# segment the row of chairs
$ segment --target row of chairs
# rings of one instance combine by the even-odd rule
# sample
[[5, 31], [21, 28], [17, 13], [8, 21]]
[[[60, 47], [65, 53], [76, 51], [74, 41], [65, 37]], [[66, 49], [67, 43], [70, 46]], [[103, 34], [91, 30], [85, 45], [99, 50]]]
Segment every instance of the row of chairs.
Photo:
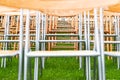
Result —
[[[26, 19], [26, 23], [24, 26], [23, 13], [24, 13], [22, 9], [21, 8], [20, 15], [20, 24], [19, 33], [15, 36], [19, 36], [18, 40], [8, 40], [7, 36], [5, 36], [5, 40], [0, 40], [1, 43], [6, 43], [4, 44], [17, 42], [19, 45], [19, 46], [18, 50], [8, 50], [6, 49], [1, 51], [0, 57], [5, 57], [19, 55], [19, 67], [18, 80], [21, 80], [22, 70], [22, 61], [23, 59], [24, 60], [24, 80], [27, 80], [27, 70], [28, 58], [33, 57], [35, 58], [34, 75], [34, 80], [38, 80], [38, 57], [41, 57], [42, 65], [43, 69], [44, 67], [44, 63], [45, 57], [54, 57], [71, 56], [79, 56], [80, 58], [80, 63], [81, 61], [81, 56], [85, 56], [86, 58], [86, 80], [91, 80], [91, 75], [90, 60], [90, 56], [95, 56], [98, 58], [99, 80], [105, 80], [105, 74], [104, 57], [105, 55], [114, 56], [119, 56], [119, 52], [105, 52], [104, 49], [104, 43], [120, 43], [119, 41], [114, 41], [116, 42], [110, 41], [104, 41], [104, 34], [103, 23], [103, 19], [102, 8], [100, 8], [100, 13], [101, 14], [97, 15], [98, 12], [97, 9], [94, 9], [94, 18], [93, 23], [94, 29], [93, 28], [94, 35], [93, 33], [94, 39], [95, 40], [90, 40], [90, 35], [91, 37], [90, 30], [90, 14], [88, 10], [87, 14], [85, 11], [84, 13], [84, 17], [82, 16], [82, 12], [79, 16], [79, 40], [46, 40], [45, 36], [46, 34], [46, 15], [39, 13], [41, 12], [36, 11], [35, 23], [36, 25], [35, 40], [30, 40], [30, 35], [31, 37], [30, 30], [30, 20], [31, 18], [29, 9], [27, 12]], [[45, 48], [45, 44], [49, 42], [77, 42], [80, 44], [79, 47], [80, 49], [77, 51], [46, 51]], [[29, 44], [34, 43], [35, 43], [35, 51], [31, 50], [32, 45]], [[85, 43], [85, 50], [83, 50], [81, 49], [83, 45], [81, 44], [84, 43]], [[94, 44], [94, 48], [90, 49], [91, 48], [90, 43], [92, 43]], [[9, 27], [9, 25], [6, 20], [6, 26], [4, 27]], [[116, 27], [118, 27], [117, 30], [119, 29], [119, 25], [116, 25]], [[23, 48], [25, 48], [25, 52], [23, 53]], [[84, 34], [82, 32], [82, 30], [84, 30]], [[24, 27], [25, 29], [25, 35], [24, 32]], [[117, 24], [119, 21], [119, 19], [118, 22], [115, 23]], [[23, 54], [24, 55], [24, 59], [23, 58]], [[119, 17], [117, 18], [118, 20], [119, 18]], [[82, 36], [84, 35], [84, 38]], [[8, 45], [4, 46], [7, 47], [7, 46]], [[84, 22], [84, 26], [83, 24]], [[114, 53], [116, 54], [113, 54]]]

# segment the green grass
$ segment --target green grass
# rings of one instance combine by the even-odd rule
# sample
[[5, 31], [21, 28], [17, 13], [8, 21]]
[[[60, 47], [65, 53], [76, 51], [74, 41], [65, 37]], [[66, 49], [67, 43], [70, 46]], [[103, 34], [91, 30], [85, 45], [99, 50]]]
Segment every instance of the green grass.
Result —
[[[43, 69], [43, 73], [42, 76], [39, 76], [39, 80], [85, 80], [84, 73], [84, 69], [79, 70], [79, 66], [78, 61], [76, 58], [77, 57], [62, 57], [60, 58], [47, 58], [45, 64], [45, 69]], [[0, 80], [17, 80], [18, 66], [18, 58], [13, 58], [12, 62], [8, 61], [7, 62], [7, 67], [5, 68], [0, 68]], [[114, 63], [113, 60], [108, 60], [106, 59], [106, 77], [107, 79], [105, 80], [120, 80], [120, 70], [117, 69], [117, 67], [116, 60]], [[32, 80], [33, 80], [33, 72], [34, 74], [33, 69], [34, 65], [33, 61], [34, 63], [34, 58], [32, 58]], [[93, 60], [91, 60], [92, 64], [91, 67], [92, 65], [92, 70], [93, 72]], [[90, 73], [92, 74], [94, 73]], [[93, 75], [92, 76], [93, 78]]]
[[[84, 70], [83, 68], [79, 70], [79, 66], [78, 59], [75, 58], [77, 57], [60, 57], [62, 58], [56, 57], [58, 58], [47, 58], [45, 64], [45, 69], [43, 69], [43, 72], [41, 77], [39, 74], [39, 80], [85, 80], [84, 74]], [[18, 58], [13, 57], [12, 61], [7, 60], [7, 67], [5, 68], [0, 68], [0, 80], [17, 80], [18, 76]], [[114, 63], [112, 58], [112, 60], [108, 60], [106, 57], [105, 61], [106, 67], [106, 80], [120, 80], [120, 70], [117, 69], [117, 63], [115, 60]], [[91, 58], [91, 68], [92, 80], [93, 80], [93, 75], [94, 77], [93, 71], [94, 67], [93, 66], [93, 58]], [[72, 46], [74, 45], [69, 43], [63, 44], [64, 43], [59, 43], [55, 45], [60, 46]], [[34, 58], [30, 58], [32, 59], [31, 65], [32, 63], [32, 80], [33, 80], [34, 70]], [[91, 45], [93, 45], [92, 43]], [[27, 77], [29, 78], [29, 76]], [[29, 80], [31, 79], [27, 79]]]
[[79, 80], [83, 79], [83, 70], [79, 70], [78, 62], [77, 62], [76, 58], [70, 57], [68, 58], [67, 56], [66, 58], [64, 57], [62, 58], [48, 58], [46, 62], [46, 66], [44, 70], [43, 69], [43, 74], [41, 78], [39, 79], [42, 80]]
[[117, 64], [116, 57], [114, 62], [112, 58], [111, 60], [106, 59], [106, 63], [105, 61], [106, 67], [106, 76], [107, 80], [120, 80], [120, 70], [117, 69]]
[[0, 68], [0, 80], [17, 80], [17, 78], [18, 74], [17, 76], [18, 70], [18, 59], [17, 58], [13, 58], [12, 61], [8, 61], [7, 59], [7, 67], [5, 68]]

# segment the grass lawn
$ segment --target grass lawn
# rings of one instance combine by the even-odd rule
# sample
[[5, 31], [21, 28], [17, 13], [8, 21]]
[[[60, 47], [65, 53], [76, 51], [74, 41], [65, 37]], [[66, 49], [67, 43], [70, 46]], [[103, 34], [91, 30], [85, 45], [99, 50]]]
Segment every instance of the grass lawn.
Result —
[[[39, 80], [85, 80], [84, 73], [84, 69], [79, 70], [79, 66], [78, 61], [76, 58], [77, 57], [62, 57], [60, 58], [47, 58], [45, 64], [45, 70], [44, 68], [42, 76], [39, 76]], [[18, 64], [18, 58], [13, 58], [12, 61], [8, 61], [7, 59], [7, 67], [5, 68], [0, 68], [0, 80], [17, 80]], [[116, 61], [113, 62], [113, 60], [107, 60], [106, 58], [106, 77], [107, 79], [105, 80], [120, 80], [120, 70], [117, 70], [117, 68]], [[32, 58], [32, 80], [33, 80], [33, 71], [34, 61]], [[93, 70], [92, 69], [91, 74], [93, 74]], [[92, 59], [91, 62], [93, 63]], [[93, 68], [94, 67], [90, 68], [93, 69]], [[93, 66], [92, 64], [91, 66]], [[93, 75], [92, 76], [93, 78]]]

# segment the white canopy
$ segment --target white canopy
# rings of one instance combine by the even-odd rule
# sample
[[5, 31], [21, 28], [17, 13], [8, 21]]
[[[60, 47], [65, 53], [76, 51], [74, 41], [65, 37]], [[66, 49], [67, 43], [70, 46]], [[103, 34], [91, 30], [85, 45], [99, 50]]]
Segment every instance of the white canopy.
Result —
[[50, 15], [65, 16], [69, 16], [78, 14], [82, 11], [85, 10], [89, 10], [95, 7], [105, 7], [107, 6], [116, 4], [120, 2], [120, 0], [0, 0], [0, 5], [1, 5], [17, 8], [24, 8], [29, 9], [40, 10], [40, 11]]

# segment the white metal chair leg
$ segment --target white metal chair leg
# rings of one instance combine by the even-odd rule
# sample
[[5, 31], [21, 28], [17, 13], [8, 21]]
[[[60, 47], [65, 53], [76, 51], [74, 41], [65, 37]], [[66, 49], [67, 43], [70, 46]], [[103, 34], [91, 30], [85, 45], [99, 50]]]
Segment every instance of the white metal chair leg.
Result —
[[6, 58], [4, 58], [3, 61], [4, 64], [4, 68], [6, 68]]
[[117, 69], [120, 69], [120, 57], [117, 57]]
[[[97, 12], [99, 12], [97, 11], [97, 8], [94, 9], [94, 20], [95, 20], [95, 35], [97, 36], [95, 37], [96, 49], [100, 53], [101, 52], [100, 56], [98, 56], [98, 71], [99, 71], [99, 80], [104, 80], [104, 78], [103, 78], [103, 74], [102, 74], [104, 72], [103, 70], [104, 70], [103, 67], [104, 64], [103, 64], [104, 62], [101, 61], [104, 61], [103, 58], [104, 57], [102, 53], [103, 53], [103, 49], [102, 48], [103, 48], [103, 42], [100, 43], [100, 41], [103, 39], [103, 24], [102, 23], [104, 22], [102, 20], [104, 19], [102, 18], [102, 9], [100, 9], [100, 27], [101, 29], [100, 30], [101, 37], [100, 38], [101, 40], [99, 40], [99, 37], [98, 36], [99, 36], [99, 33], [98, 33], [98, 17], [97, 17]], [[100, 50], [100, 45], [101, 45], [101, 50]], [[102, 28], [101, 27], [102, 27]], [[101, 33], [102, 32], [102, 33]]]
[[98, 58], [98, 66], [99, 76], [99, 80], [102, 80], [102, 74], [101, 69], [102, 71], [101, 66], [101, 59], [99, 55]]
[[[90, 50], [90, 12], [88, 10], [87, 17], [87, 33], [88, 31], [87, 36], [87, 50]], [[91, 80], [91, 68], [90, 61], [90, 57], [87, 58], [88, 64], [88, 77], [89, 75], [88, 79]]]
[[86, 80], [89, 80], [89, 74], [88, 65], [89, 61], [88, 63], [88, 57], [86, 57]]
[[18, 80], [22, 80], [22, 63], [23, 55], [22, 57], [23, 51], [23, 10], [21, 8], [20, 13], [20, 42], [19, 47], [20, 51], [19, 56], [19, 67], [18, 76]]
[[82, 57], [79, 57], [79, 69], [83, 68], [82, 67]]
[[42, 67], [44, 70], [45, 66], [45, 57], [42, 57]]
[[[84, 32], [85, 36], [84, 34], [85, 40], [85, 49], [88, 49], [87, 44], [88, 44], [87, 37], [87, 22], [86, 24], [87, 21], [86, 12], [84, 12]], [[86, 80], [89, 80], [89, 76], [88, 63], [89, 63], [87, 58], [89, 57], [86, 57]]]
[[34, 80], [38, 80], [38, 58], [35, 58], [35, 62], [34, 66], [35, 64], [34, 69]]
[[[39, 49], [39, 44], [40, 32], [40, 12], [37, 11], [36, 14], [36, 47], [35, 48], [37, 52]], [[35, 58], [34, 71], [34, 80], [38, 80], [38, 62], [39, 58]]]
[[[82, 40], [82, 12], [79, 16], [79, 39]], [[82, 67], [82, 57], [79, 57], [79, 69], [83, 68]], [[79, 46], [79, 50], [82, 50], [82, 43], [80, 42]]]
[[27, 64], [28, 60], [27, 62], [27, 56], [25, 56], [24, 59], [24, 80], [27, 80]]
[[27, 10], [26, 23], [26, 36], [25, 45], [25, 49], [24, 62], [24, 80], [27, 80], [27, 66], [28, 60], [27, 62], [28, 58], [26, 54], [29, 52], [30, 45], [29, 47], [30, 41], [29, 36], [30, 38], [29, 31], [29, 27], [30, 23], [29, 25], [30, 21], [30, 15], [29, 10]]
[[[101, 62], [101, 66], [99, 68], [102, 70], [99, 70], [101, 73], [101, 76], [99, 72], [100, 77], [102, 77], [102, 80], [105, 80], [105, 63], [104, 59], [105, 61], [104, 54], [104, 34], [103, 21], [103, 8], [100, 8], [100, 36], [101, 34], [100, 41], [101, 41], [100, 44], [101, 48], [100, 53], [100, 57], [101, 61], [99, 62]], [[103, 72], [101, 72], [101, 71], [102, 71]], [[101, 79], [100, 78], [100, 80], [101, 80]]]
[[89, 77], [89, 80], [91, 80], [91, 68], [90, 61], [90, 57], [88, 57], [88, 71], [89, 75], [88, 73]]
[[1, 61], [1, 69], [2, 67], [6, 68], [6, 58], [2, 58]]
[[86, 80], [91, 80], [91, 72], [90, 61], [90, 57], [86, 57]]
[[[45, 18], [43, 13], [42, 16], [42, 28], [41, 26], [42, 30], [42, 35], [41, 33], [42, 37], [42, 40], [45, 40]], [[45, 66], [45, 57], [42, 57], [42, 67], [44, 70]], [[43, 50], [45, 50], [45, 46], [43, 42], [42, 44], [41, 46], [41, 50], [45, 51]]]

